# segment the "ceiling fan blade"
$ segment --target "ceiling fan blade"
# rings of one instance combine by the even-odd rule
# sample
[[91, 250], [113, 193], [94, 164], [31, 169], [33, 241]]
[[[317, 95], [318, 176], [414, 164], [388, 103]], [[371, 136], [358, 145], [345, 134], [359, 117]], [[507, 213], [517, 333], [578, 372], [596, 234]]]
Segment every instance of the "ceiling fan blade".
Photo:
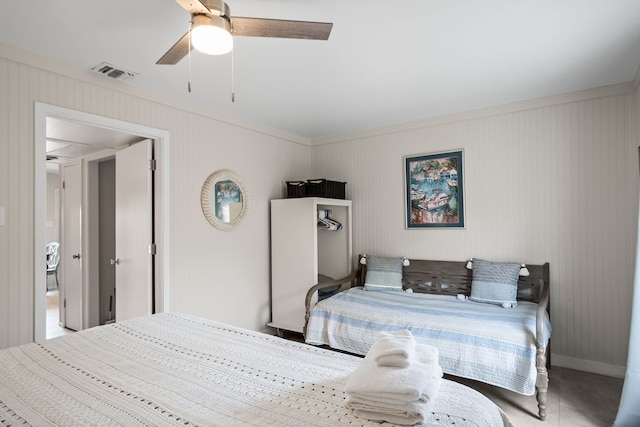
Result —
[[[155, 64], [176, 65], [189, 51], [189, 32], [188, 32], [172, 46]], [[193, 49], [193, 46], [190, 47]]]
[[298, 21], [271, 19], [238, 17], [231, 17], [231, 31], [232, 35], [237, 36], [267, 37], [324, 40], [328, 40], [332, 27], [332, 23], [315, 22], [307, 21]]
[[176, 0], [185, 10], [191, 14], [211, 14], [210, 10], [199, 0]]

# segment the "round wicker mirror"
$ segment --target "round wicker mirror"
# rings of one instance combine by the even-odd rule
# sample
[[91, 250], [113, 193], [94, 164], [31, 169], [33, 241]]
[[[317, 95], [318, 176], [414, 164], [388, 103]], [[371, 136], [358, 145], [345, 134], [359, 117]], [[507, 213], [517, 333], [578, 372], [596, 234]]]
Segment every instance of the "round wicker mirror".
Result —
[[203, 185], [201, 195], [201, 204], [203, 212], [209, 223], [218, 229], [225, 231], [229, 231], [237, 227], [248, 211], [249, 205], [249, 192], [244, 182], [239, 175], [229, 170], [220, 170], [213, 173], [208, 177]]

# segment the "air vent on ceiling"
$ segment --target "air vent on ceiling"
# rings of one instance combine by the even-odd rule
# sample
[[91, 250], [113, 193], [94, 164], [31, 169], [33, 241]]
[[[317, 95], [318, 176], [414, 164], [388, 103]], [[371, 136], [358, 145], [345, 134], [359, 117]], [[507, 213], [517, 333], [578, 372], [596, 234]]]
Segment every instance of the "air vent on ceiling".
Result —
[[138, 73], [133, 72], [125, 70], [120, 67], [115, 66], [106, 62], [102, 62], [102, 63], [90, 69], [97, 73], [102, 74], [114, 79], [119, 80], [128, 80], [138, 76]]

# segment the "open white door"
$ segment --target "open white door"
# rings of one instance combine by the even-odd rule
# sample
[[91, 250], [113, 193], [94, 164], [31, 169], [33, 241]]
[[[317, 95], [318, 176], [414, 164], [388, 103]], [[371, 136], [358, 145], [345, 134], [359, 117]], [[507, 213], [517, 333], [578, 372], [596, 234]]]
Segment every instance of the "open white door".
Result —
[[152, 313], [153, 289], [152, 273], [153, 269], [153, 259], [151, 253], [151, 246], [153, 242], [153, 178], [151, 165], [153, 141], [146, 140], [116, 152], [116, 259], [112, 260], [116, 267], [116, 322]]
[[63, 185], [63, 230], [60, 249], [61, 253], [60, 266], [62, 273], [62, 279], [60, 283], [60, 321], [66, 328], [78, 331], [82, 330], [83, 304], [82, 245], [82, 162], [70, 164], [62, 167]]

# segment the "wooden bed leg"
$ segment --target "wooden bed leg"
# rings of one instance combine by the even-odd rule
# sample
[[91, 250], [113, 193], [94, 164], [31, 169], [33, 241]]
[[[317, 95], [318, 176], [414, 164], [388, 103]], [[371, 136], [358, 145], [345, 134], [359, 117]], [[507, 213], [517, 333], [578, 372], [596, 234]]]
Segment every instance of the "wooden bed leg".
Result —
[[537, 347], [536, 362], [537, 373], [536, 384], [536, 398], [538, 403], [539, 413], [539, 417], [543, 422], [546, 418], [547, 392], [548, 390], [548, 374], [546, 366], [546, 352], [544, 347]]

